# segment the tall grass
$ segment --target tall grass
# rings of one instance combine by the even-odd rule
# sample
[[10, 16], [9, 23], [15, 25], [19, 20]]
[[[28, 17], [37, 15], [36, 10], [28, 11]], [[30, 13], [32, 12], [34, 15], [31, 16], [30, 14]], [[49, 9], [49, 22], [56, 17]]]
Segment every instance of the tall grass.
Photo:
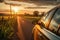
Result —
[[13, 29], [14, 25], [16, 26], [17, 24], [15, 25], [16, 22], [16, 18], [12, 17], [8, 17], [7, 15], [7, 17], [3, 16], [4, 17], [0, 18], [0, 40], [9, 40], [13, 39], [13, 35], [15, 34], [15, 30], [14, 27]]

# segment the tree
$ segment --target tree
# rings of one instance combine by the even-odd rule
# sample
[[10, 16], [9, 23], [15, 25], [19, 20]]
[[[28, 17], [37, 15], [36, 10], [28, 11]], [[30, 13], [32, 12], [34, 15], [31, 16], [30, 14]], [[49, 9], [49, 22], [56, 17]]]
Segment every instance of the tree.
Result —
[[24, 13], [25, 16], [30, 16], [30, 14], [28, 13]]
[[41, 17], [45, 15], [45, 12], [41, 12], [41, 16], [40, 14]]
[[38, 16], [39, 14], [39, 12], [38, 11], [34, 11], [33, 14], [34, 16]]

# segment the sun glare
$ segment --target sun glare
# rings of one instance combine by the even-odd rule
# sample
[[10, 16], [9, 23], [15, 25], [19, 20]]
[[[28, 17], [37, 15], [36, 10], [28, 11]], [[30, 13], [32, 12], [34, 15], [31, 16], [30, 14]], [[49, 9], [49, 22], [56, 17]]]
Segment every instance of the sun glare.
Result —
[[20, 7], [12, 7], [12, 9], [14, 12], [18, 12], [19, 8]]

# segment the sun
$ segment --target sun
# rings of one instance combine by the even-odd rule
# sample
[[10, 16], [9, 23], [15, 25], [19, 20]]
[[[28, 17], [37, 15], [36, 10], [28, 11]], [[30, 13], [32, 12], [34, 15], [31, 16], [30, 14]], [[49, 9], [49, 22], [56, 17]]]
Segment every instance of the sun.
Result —
[[14, 12], [18, 12], [19, 11], [19, 7], [12, 7], [12, 9]]
[[12, 14], [21, 14], [20, 11], [25, 9], [23, 8], [25, 7], [19, 6], [13, 6], [11, 7], [12, 11]]

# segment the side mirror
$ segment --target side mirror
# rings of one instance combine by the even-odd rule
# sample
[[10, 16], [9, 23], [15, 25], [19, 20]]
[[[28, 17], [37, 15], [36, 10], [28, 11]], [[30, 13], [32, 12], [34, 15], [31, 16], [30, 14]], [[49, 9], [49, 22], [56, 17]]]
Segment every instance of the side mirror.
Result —
[[37, 24], [38, 22], [37, 18], [36, 20], [35, 18], [32, 22], [32, 24]]
[[40, 23], [36, 23], [41, 26], [41, 28], [45, 27], [44, 23], [42, 22], [38, 22]]

